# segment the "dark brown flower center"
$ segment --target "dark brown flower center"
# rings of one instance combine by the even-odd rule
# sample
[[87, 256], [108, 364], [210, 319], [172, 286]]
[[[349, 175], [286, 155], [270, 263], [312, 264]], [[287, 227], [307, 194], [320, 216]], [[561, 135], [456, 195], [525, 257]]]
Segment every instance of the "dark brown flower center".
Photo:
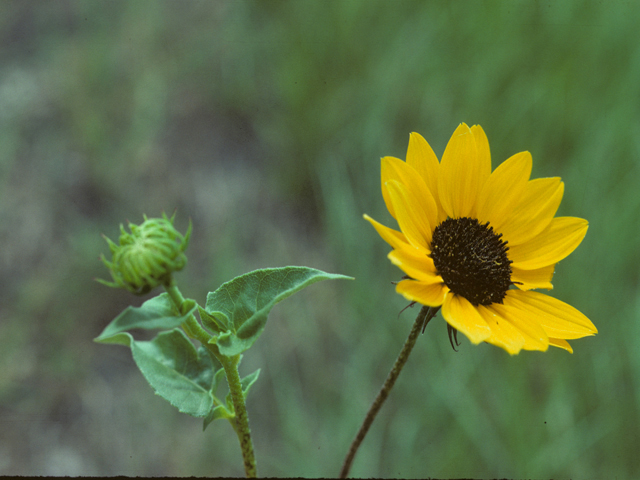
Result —
[[454, 219], [450, 218], [444, 221], [434, 230], [431, 246], [431, 257], [439, 274], [449, 289], [456, 294], [461, 295], [474, 305], [488, 305], [502, 302], [511, 284], [511, 262], [507, 255], [508, 248], [507, 242], [501, 239], [502, 235], [495, 233], [488, 223], [480, 224], [477, 219], [465, 217]]

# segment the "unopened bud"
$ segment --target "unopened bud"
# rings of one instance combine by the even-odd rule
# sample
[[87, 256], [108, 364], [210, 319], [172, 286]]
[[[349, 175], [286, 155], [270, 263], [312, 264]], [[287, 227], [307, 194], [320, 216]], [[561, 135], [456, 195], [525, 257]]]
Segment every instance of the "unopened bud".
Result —
[[112, 254], [112, 261], [107, 261], [103, 254], [101, 259], [112, 275], [113, 282], [97, 279], [101, 284], [116, 288], [124, 288], [137, 295], [142, 295], [147, 293], [157, 286], [170, 283], [172, 273], [181, 270], [186, 264], [187, 259], [184, 252], [188, 245], [191, 229], [191, 221], [185, 236], [178, 232], [173, 225], [175, 214], [169, 219], [163, 212], [162, 218], [153, 218], [149, 219], [144, 215], [144, 222], [140, 225], [129, 224], [130, 233], [126, 232], [123, 225], [120, 226], [121, 234], [119, 238], [119, 246], [104, 235]]

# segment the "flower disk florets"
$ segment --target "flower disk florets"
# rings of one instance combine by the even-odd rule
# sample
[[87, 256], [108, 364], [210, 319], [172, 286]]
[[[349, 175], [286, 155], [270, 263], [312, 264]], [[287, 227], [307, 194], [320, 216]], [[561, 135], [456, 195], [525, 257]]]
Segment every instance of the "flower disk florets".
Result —
[[169, 220], [164, 213], [162, 218], [148, 218], [144, 215], [144, 222], [140, 225], [129, 224], [130, 233], [120, 226], [121, 234], [119, 238], [119, 245], [105, 237], [109, 245], [112, 255], [111, 263], [101, 256], [102, 261], [110, 271], [114, 282], [99, 281], [108, 286], [126, 289], [135, 294], [142, 295], [163, 284], [169, 284], [173, 272], [181, 270], [186, 264], [187, 259], [184, 252], [188, 245], [191, 229], [191, 223], [185, 235], [178, 232], [173, 225], [174, 215]]
[[502, 302], [511, 283], [511, 262], [507, 256], [507, 242], [501, 239], [502, 235], [495, 233], [489, 223], [481, 224], [477, 219], [464, 217], [454, 219], [450, 218], [442, 222], [434, 231], [431, 246], [431, 257], [438, 272], [451, 291], [465, 298], [474, 305], [488, 305]]

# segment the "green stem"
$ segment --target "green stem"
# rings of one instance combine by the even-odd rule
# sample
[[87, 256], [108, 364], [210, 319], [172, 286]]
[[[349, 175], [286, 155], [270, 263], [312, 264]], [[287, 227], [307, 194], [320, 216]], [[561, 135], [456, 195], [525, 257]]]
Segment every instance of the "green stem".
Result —
[[360, 445], [364, 439], [377, 414], [388, 396], [405, 364], [417, 340], [419, 333], [436, 314], [440, 307], [431, 307], [423, 306], [418, 315], [415, 321], [411, 331], [401, 351], [377, 396], [371, 406], [356, 436], [351, 445], [342, 467], [340, 474], [340, 478], [346, 478], [350, 472], [351, 465]]
[[234, 407], [235, 415], [235, 423], [234, 427], [241, 447], [245, 470], [246, 478], [256, 478], [257, 472], [252, 440], [249, 426], [244, 394], [242, 388], [238, 367], [241, 355], [236, 355], [231, 358], [220, 354], [220, 359], [226, 375]]
[[[207, 345], [212, 336], [200, 325], [192, 313], [182, 325], [182, 327], [190, 338], [194, 338], [201, 342], [203, 345]], [[177, 309], [181, 312], [183, 312], [183, 306], [186, 301], [173, 280], [168, 283], [170, 284], [165, 285], [165, 289], [169, 295]]]
[[[206, 348], [219, 360], [224, 369], [234, 407], [235, 417], [229, 419], [239, 439], [247, 478], [255, 478], [257, 474], [256, 463], [249, 426], [244, 394], [238, 369], [241, 355], [236, 355], [231, 357], [221, 354], [217, 345], [208, 343], [212, 336], [203, 328], [192, 313], [182, 325], [187, 335], [198, 340]], [[185, 299], [172, 279], [164, 286], [175, 306], [182, 312]]]

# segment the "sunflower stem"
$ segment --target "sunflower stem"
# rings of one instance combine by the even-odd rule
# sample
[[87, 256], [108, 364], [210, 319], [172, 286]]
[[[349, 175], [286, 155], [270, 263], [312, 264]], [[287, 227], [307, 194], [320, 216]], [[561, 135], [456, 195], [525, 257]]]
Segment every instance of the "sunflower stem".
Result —
[[377, 396], [371, 406], [356, 436], [351, 445], [342, 467], [340, 474], [340, 478], [346, 478], [348, 475], [355, 456], [370, 427], [379, 411], [394, 385], [399, 375], [407, 361], [421, 331], [426, 325], [436, 314], [440, 307], [433, 307], [423, 306], [420, 311], [417, 317], [406, 341], [402, 349]]

